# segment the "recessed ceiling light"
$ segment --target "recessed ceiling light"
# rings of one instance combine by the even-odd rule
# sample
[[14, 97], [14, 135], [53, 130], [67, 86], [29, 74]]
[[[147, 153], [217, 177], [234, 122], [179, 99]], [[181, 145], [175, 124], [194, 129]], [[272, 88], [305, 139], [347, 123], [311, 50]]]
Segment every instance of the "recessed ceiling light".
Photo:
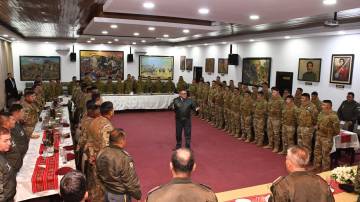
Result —
[[4, 34], [3, 37], [10, 37], [6, 34]]
[[47, 13], [43, 11], [40, 13], [43, 14], [43, 15]]
[[154, 31], [155, 29], [155, 27], [149, 27], [148, 30], [150, 31]]
[[198, 34], [193, 36], [195, 38], [199, 38], [201, 36]]
[[155, 4], [151, 2], [145, 2], [144, 4], [143, 2], [143, 7], [147, 9], [151, 9], [155, 7]]
[[189, 48], [193, 46], [189, 45], [187, 45], [188, 48], [189, 46]]
[[89, 40], [88, 39], [87, 43], [91, 43], [93, 41]]
[[333, 5], [337, 3], [337, 0], [323, 0], [323, 4], [326, 5]]
[[203, 45], [207, 46], [210, 45], [206, 43]]
[[115, 37], [114, 41], [117, 42], [120, 40], [116, 38]]
[[111, 44], [112, 44], [112, 41], [109, 41], [106, 43]]
[[17, 39], [15, 38], [11, 38], [12, 41], [15, 41]]
[[290, 39], [292, 37], [288, 36], [283, 37], [286, 39]]
[[170, 36], [168, 34], [164, 34], [163, 36], [164, 38], [168, 38]]
[[248, 40], [251, 42], [252, 42], [256, 41], [253, 39]]
[[105, 31], [100, 32], [105, 35], [108, 34], [108, 31], [104, 30]]
[[138, 36], [141, 35], [137, 32], [133, 33], [134, 36]]
[[198, 11], [200, 14], [205, 15], [209, 13], [209, 9], [207, 8], [200, 8]]
[[111, 27], [110, 28], [114, 29], [118, 28], [118, 25], [114, 24], [113, 24], [109, 26]]
[[146, 40], [141, 40], [142, 43], [146, 43]]
[[227, 44], [227, 42], [221, 42], [221, 44]]
[[48, 19], [44, 19], [45, 22], [48, 22]]
[[45, 43], [48, 44], [50, 42], [46, 41]]
[[187, 33], [186, 34], [190, 32], [190, 30], [189, 29], [185, 29], [184, 28], [183, 33]]
[[339, 36], [340, 35], [343, 35], [347, 33], [344, 31], [338, 31]]
[[94, 41], [96, 39], [93, 37], [91, 37], [90, 40]]
[[251, 15], [250, 14], [249, 19], [253, 20], [257, 20], [261, 18], [257, 15]]
[[138, 44], [136, 42], [132, 42], [133, 46], [134, 45]]

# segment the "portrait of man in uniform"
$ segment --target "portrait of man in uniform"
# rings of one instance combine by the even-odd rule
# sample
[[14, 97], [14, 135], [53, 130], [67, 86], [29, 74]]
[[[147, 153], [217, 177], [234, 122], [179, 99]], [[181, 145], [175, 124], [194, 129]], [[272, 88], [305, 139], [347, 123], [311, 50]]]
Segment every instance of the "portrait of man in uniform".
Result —
[[332, 57], [331, 68], [330, 83], [345, 84], [351, 84], [352, 80], [353, 65], [354, 59], [354, 54], [333, 54]]
[[321, 63], [321, 59], [319, 58], [301, 58], [299, 59], [298, 76], [298, 80], [303, 81], [316, 82], [320, 82]]

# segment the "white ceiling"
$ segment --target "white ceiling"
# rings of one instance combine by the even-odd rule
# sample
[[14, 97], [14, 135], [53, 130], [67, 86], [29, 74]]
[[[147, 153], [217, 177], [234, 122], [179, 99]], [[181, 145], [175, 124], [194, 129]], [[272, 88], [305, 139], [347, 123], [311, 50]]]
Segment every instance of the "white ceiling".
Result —
[[[108, 0], [103, 7], [104, 12], [126, 13], [173, 17], [193, 19], [209, 20], [219, 22], [243, 24], [244, 25], [252, 25], [285, 21], [296, 18], [326, 14], [348, 9], [360, 7], [360, 0], [338, 0], [336, 5], [327, 6], [322, 3], [322, 0]], [[155, 8], [149, 10], [142, 7], [143, 2], [151, 2], [155, 4]], [[211, 12], [207, 15], [201, 15], [198, 13], [198, 9], [204, 7], [208, 8]], [[256, 14], [260, 16], [259, 20], [253, 21], [249, 19], [249, 15]]]

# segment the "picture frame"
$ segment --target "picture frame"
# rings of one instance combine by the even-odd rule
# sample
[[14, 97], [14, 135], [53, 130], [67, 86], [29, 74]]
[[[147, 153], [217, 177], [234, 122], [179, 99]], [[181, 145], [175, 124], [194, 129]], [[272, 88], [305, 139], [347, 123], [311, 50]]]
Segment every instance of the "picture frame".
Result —
[[190, 59], [186, 58], [186, 70], [188, 71], [192, 71], [193, 65], [193, 59]]
[[37, 75], [39, 75], [44, 81], [47, 80], [60, 80], [61, 78], [61, 60], [60, 56], [21, 56], [19, 57], [20, 63], [20, 80], [23, 81], [34, 81]]
[[205, 61], [205, 72], [210, 73], [214, 73], [215, 63], [215, 58], [206, 58]]
[[250, 58], [245, 58], [243, 59], [242, 78], [242, 83], [247, 85], [256, 86], [260, 86], [265, 82], [269, 84], [270, 83], [271, 63], [272, 59], [269, 57], [248, 57]]
[[170, 76], [172, 80], [173, 79], [174, 69], [174, 57], [172, 56], [167, 56], [147, 55], [139, 55], [139, 76], [142, 78], [146, 78], [150, 76], [152, 80], [156, 80], [159, 76], [161, 80], [167, 80]]
[[228, 74], [228, 59], [226, 58], [218, 58], [218, 73], [221, 74]]
[[107, 80], [110, 75], [114, 79], [120, 78], [124, 79], [124, 51], [114, 51], [92, 50], [80, 50], [80, 77], [81, 79], [85, 77], [85, 74], [89, 73], [92, 79], [95, 80], [99, 79], [103, 80]]
[[320, 58], [299, 58], [298, 71], [298, 79], [299, 81], [316, 82], [320, 82], [321, 69], [321, 65], [322, 59]]
[[180, 56], [180, 70], [185, 71], [186, 64], [185, 66], [185, 64], [186, 56]]
[[330, 83], [351, 85], [352, 81], [353, 68], [354, 60], [354, 54], [333, 54], [332, 57], [331, 65], [330, 78]]

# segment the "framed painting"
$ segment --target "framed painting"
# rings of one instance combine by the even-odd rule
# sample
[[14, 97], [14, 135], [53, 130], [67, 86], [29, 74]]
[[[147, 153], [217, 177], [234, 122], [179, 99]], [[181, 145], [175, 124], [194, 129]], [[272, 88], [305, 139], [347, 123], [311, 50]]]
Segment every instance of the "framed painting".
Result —
[[34, 81], [37, 75], [42, 76], [40, 77], [44, 80], [60, 80], [61, 78], [61, 60], [59, 56], [20, 56], [20, 77], [21, 81]]
[[321, 64], [321, 58], [299, 58], [298, 75], [298, 80], [303, 81], [316, 82], [320, 82]]
[[264, 83], [270, 83], [271, 62], [271, 58], [263, 57], [265, 58], [245, 58], [243, 59], [242, 78], [242, 83], [248, 85], [256, 86], [260, 86]]
[[161, 80], [165, 80], [169, 78], [173, 79], [174, 58], [173, 56], [156, 56], [144, 55], [140, 55], [139, 58], [139, 73], [141, 78], [145, 78], [149, 76], [153, 79], [157, 79], [159, 76]]
[[205, 63], [205, 72], [210, 73], [214, 73], [215, 61], [215, 59], [213, 58], [206, 58]]
[[188, 71], [192, 71], [193, 65], [193, 59], [186, 59], [186, 70]]
[[218, 73], [221, 74], [228, 74], [228, 59], [226, 58], [219, 58], [218, 61]]
[[107, 80], [110, 75], [114, 79], [120, 78], [124, 79], [124, 51], [112, 51], [90, 50], [80, 50], [80, 78], [84, 78], [87, 74], [94, 80], [99, 79], [103, 80]]
[[184, 71], [185, 69], [185, 64], [186, 56], [181, 56], [180, 59], [180, 70]]
[[350, 85], [352, 81], [352, 77], [354, 60], [354, 54], [333, 54], [332, 57], [330, 77], [330, 83], [342, 84], [346, 84]]

